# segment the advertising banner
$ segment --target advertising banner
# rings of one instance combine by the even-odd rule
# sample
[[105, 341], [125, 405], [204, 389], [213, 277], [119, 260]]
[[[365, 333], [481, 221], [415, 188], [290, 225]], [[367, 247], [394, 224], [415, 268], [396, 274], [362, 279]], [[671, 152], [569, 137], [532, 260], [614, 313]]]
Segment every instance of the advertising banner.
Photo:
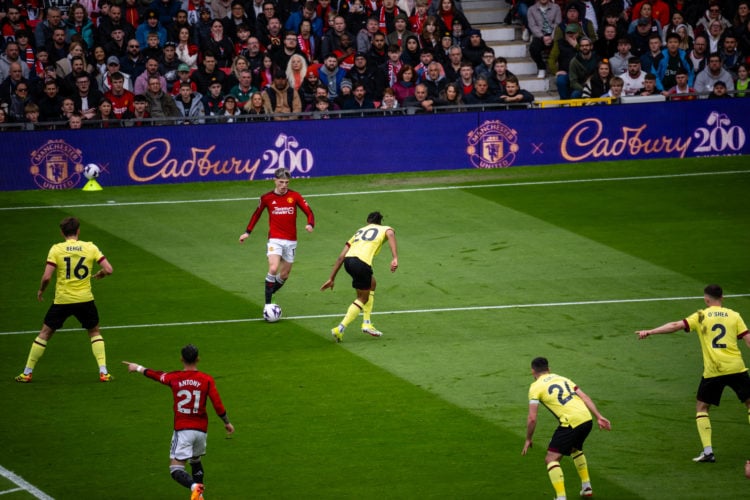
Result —
[[731, 99], [481, 112], [447, 113], [443, 114], [244, 123], [2, 133], [2, 154], [0, 158], [0, 190], [69, 189], [82, 187], [86, 181], [82, 174], [84, 165], [94, 163], [101, 167], [100, 183], [105, 186], [260, 179], [269, 177], [277, 167], [287, 167], [295, 177], [311, 177], [470, 168], [501, 168], [564, 163], [749, 154], [750, 99]]

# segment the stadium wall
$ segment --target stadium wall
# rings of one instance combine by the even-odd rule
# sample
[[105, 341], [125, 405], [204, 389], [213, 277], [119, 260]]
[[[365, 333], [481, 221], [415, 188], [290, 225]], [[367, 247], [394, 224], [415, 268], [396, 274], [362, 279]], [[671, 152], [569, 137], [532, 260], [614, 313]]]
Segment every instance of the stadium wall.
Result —
[[425, 115], [184, 126], [167, 126], [2, 133], [0, 190], [64, 189], [81, 188], [86, 181], [81, 173], [84, 164], [95, 163], [103, 167], [100, 183], [105, 186], [260, 179], [269, 177], [274, 169], [284, 165], [296, 177], [311, 177], [451, 169], [496, 168], [618, 160], [670, 158], [749, 154], [750, 99], [737, 98], [673, 103], [657, 103]]

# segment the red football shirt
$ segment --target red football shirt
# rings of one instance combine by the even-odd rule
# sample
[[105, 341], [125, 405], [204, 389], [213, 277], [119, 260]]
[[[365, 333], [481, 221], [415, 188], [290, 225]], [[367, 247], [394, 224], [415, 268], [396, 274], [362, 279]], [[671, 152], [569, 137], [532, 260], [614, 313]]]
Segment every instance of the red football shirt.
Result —
[[174, 403], [173, 407], [174, 415], [174, 431], [189, 429], [207, 432], [208, 418], [206, 408], [209, 398], [218, 416], [222, 417], [226, 414], [226, 410], [217, 391], [214, 380], [210, 375], [196, 370], [187, 370], [167, 372], [146, 369], [144, 375], [172, 388]]
[[264, 210], [268, 208], [269, 218], [269, 239], [273, 238], [297, 241], [297, 210], [298, 206], [307, 216], [307, 224], [314, 226], [314, 216], [312, 211], [302, 195], [296, 191], [288, 190], [283, 196], [271, 191], [261, 196], [259, 205], [252, 215], [247, 227], [248, 232], [253, 230]]

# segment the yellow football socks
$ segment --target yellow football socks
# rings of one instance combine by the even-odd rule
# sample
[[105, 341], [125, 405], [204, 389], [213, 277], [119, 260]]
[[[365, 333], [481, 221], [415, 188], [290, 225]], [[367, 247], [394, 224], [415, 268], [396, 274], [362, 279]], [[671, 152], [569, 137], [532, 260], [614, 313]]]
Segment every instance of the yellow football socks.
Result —
[[708, 412], [696, 412], [696, 423], [701, 442], [704, 448], [712, 446], [711, 439], [712, 441], [712, 433], [710, 420]]
[[101, 335], [97, 335], [90, 338], [91, 343], [92, 351], [97, 361], [99, 367], [104, 369], [103, 373], [106, 373], [106, 361], [105, 346], [104, 341]]
[[582, 451], [580, 451], [570, 456], [573, 460], [577, 470], [582, 483], [589, 483], [590, 480], [586, 457]]
[[560, 462], [554, 461], [547, 464], [547, 472], [557, 497], [565, 497], [564, 475], [559, 463]]
[[33, 370], [38, 361], [44, 353], [47, 345], [47, 341], [40, 338], [41, 337], [36, 337], [32, 344], [26, 364], [26, 368]]
[[374, 291], [371, 291], [369, 295], [369, 299], [363, 306], [363, 321], [369, 324], [371, 314], [373, 309], [374, 297]]
[[348, 326], [359, 314], [363, 309], [363, 305], [357, 298], [349, 307], [346, 314], [341, 322], [344, 327]]

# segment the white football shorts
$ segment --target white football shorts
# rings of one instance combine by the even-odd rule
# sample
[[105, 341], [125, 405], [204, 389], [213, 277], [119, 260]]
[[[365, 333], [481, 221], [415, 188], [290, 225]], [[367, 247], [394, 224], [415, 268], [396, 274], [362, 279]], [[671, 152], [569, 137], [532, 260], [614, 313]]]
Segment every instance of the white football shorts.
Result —
[[195, 430], [181, 430], [173, 432], [170, 454], [170, 458], [182, 461], [186, 461], [194, 457], [199, 457], [205, 455], [206, 451], [206, 442], [207, 434], [201, 431]]
[[297, 241], [272, 238], [267, 242], [267, 255], [279, 255], [285, 262], [293, 263], [296, 251]]

